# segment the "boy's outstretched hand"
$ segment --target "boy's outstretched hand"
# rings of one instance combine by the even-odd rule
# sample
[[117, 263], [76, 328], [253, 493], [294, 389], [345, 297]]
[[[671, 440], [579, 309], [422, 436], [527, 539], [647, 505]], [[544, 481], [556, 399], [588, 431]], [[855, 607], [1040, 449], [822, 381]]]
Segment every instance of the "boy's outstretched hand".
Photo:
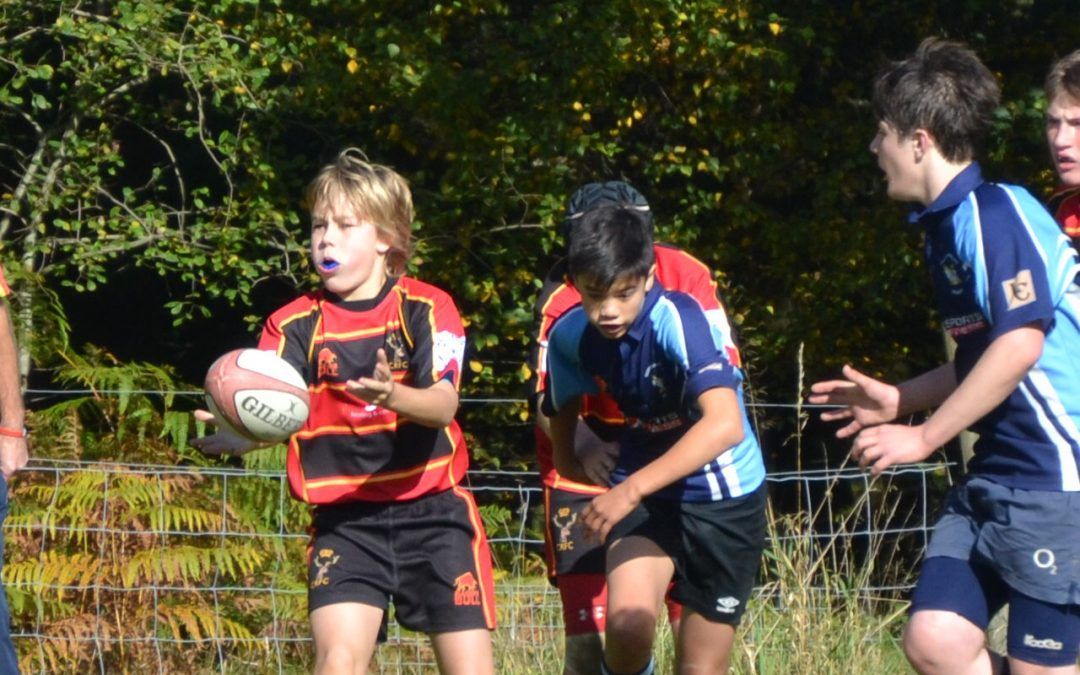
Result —
[[[258, 443], [238, 436], [222, 428], [214, 434], [190, 440], [191, 445], [208, 455], [237, 456], [242, 455], [258, 447]], [[207, 410], [195, 410], [195, 416], [198, 420], [211, 425], [216, 425], [217, 421], [214, 415]]]
[[918, 462], [924, 460], [934, 452], [935, 446], [928, 444], [923, 435], [924, 425], [912, 426], [885, 424], [864, 429], [858, 433], [852, 446], [851, 457], [859, 462], [861, 468], [870, 470], [876, 476], [892, 465]]
[[636, 508], [641, 501], [641, 497], [635, 488], [632, 480], [627, 480], [593, 499], [581, 512], [581, 523], [585, 530], [586, 539], [601, 543], [605, 541], [613, 526], [619, 522]]
[[378, 406], [385, 407], [395, 388], [395, 383], [384, 348], [379, 348], [376, 355], [377, 359], [376, 365], [371, 377], [363, 377], [346, 382], [346, 390], [366, 402]]
[[823, 412], [820, 417], [824, 421], [851, 420], [851, 422], [838, 430], [836, 434], [838, 438], [846, 438], [852, 436], [869, 427], [894, 420], [899, 414], [899, 392], [898, 388], [875, 379], [861, 373], [849, 365], [845, 365], [843, 369], [844, 380], [834, 380], [815, 383], [811, 387], [811, 394], [808, 398], [809, 403], [814, 404], [844, 406], [840, 409]]

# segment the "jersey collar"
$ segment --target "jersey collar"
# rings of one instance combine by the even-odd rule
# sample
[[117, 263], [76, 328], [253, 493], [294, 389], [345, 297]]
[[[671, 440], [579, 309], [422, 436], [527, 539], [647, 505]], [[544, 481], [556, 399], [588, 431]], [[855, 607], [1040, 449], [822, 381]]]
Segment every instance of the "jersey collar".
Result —
[[651, 289], [647, 292], [640, 312], [631, 326], [627, 333], [628, 336], [639, 342], [646, 333], [650, 325], [650, 321], [649, 316], [653, 308], [659, 299], [662, 292], [662, 287], [659, 281], [654, 278], [654, 282]]
[[978, 162], [973, 162], [955, 176], [936, 199], [924, 209], [912, 211], [909, 215], [909, 221], [913, 224], [920, 223], [926, 217], [955, 207], [965, 200], [969, 194], [984, 182]]

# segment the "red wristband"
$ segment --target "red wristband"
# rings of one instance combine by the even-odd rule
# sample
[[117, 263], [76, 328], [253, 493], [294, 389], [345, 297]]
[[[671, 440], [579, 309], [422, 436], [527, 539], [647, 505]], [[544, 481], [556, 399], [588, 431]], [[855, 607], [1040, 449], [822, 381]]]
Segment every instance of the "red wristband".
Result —
[[3, 436], [17, 438], [24, 438], [28, 436], [28, 432], [26, 428], [18, 429], [0, 426], [0, 436]]

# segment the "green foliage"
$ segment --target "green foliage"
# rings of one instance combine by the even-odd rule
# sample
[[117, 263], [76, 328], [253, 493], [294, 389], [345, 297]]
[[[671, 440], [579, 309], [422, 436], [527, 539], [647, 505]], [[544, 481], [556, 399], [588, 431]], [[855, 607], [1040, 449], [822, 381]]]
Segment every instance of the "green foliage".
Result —
[[[282, 301], [281, 289], [259, 296], [259, 286], [272, 278], [303, 289], [313, 281], [305, 254], [301, 187], [341, 146], [354, 145], [407, 175], [415, 192], [417, 252], [410, 271], [451, 291], [466, 315], [472, 360], [470, 392], [519, 397], [538, 277], [561, 249], [555, 229], [566, 196], [584, 181], [622, 177], [640, 186], [655, 208], [659, 237], [688, 248], [715, 268], [760, 398], [780, 396], [794, 378], [792, 352], [804, 343], [814, 379], [848, 360], [887, 377], [905, 377], [941, 358], [916, 233], [903, 227], [902, 209], [886, 202], [867, 142], [874, 128], [866, 100], [872, 75], [885, 60], [908, 54], [921, 37], [936, 33], [967, 40], [1002, 74], [1006, 102], [987, 158], [991, 174], [1045, 189], [1051, 179], [1039, 134], [1041, 77], [1060, 48], [1036, 37], [1052, 30], [1061, 45], [1078, 43], [1080, 32], [1067, 9], [1030, 2], [886, 3], [775, 3], [752, 0], [511, 3], [504, 0], [462, 0], [446, 3], [98, 2], [93, 13], [62, 2], [7, 2], [0, 40], [0, 122], [9, 141], [0, 153], [4, 202], [0, 238], [46, 289], [100, 290], [128, 265], [149, 268], [166, 278], [177, 323], [229, 306], [254, 322]], [[475, 451], [494, 462], [522, 462], [529, 454], [508, 437], [474, 434]], [[492, 427], [522, 424], [525, 409], [499, 406]]]

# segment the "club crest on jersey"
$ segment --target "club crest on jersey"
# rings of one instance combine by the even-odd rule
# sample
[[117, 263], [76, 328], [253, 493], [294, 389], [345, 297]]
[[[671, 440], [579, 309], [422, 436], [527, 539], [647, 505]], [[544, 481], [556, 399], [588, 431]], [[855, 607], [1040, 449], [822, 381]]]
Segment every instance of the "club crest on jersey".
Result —
[[552, 517], [552, 523], [559, 531], [559, 539], [556, 545], [557, 551], [566, 551], [573, 550], [574, 546], [574, 542], [571, 538], [571, 527], [576, 523], [577, 515], [568, 507], [561, 507]]
[[400, 371], [407, 370], [409, 366], [408, 358], [408, 354], [402, 334], [395, 330], [386, 334], [384, 346], [390, 369], [396, 371]]
[[971, 273], [968, 265], [960, 262], [957, 258], [950, 253], [943, 257], [940, 262], [941, 269], [950, 287], [950, 292], [955, 295], [962, 293], [965, 284]]
[[454, 604], [457, 606], [476, 606], [480, 604], [480, 596], [479, 585], [474, 575], [470, 572], [467, 572], [454, 579], [455, 590], [454, 595]]
[[317, 556], [314, 558], [313, 563], [318, 570], [310, 585], [312, 589], [329, 584], [329, 569], [340, 560], [340, 555], [335, 554], [333, 550], [329, 548], [319, 549]]
[[652, 363], [645, 370], [644, 376], [656, 391], [658, 396], [662, 398], [666, 397], [667, 393], [666, 384], [659, 369], [660, 365], [656, 363]]
[[1011, 310], [1030, 304], [1036, 300], [1036, 294], [1032, 277], [1030, 270], [1025, 269], [1018, 272], [1015, 278], [1007, 280], [1002, 283], [1003, 290], [1005, 294], [1008, 309]]
[[329, 378], [337, 378], [339, 375], [339, 368], [337, 356], [333, 351], [324, 346], [319, 352], [317, 361], [318, 365], [318, 379]]

